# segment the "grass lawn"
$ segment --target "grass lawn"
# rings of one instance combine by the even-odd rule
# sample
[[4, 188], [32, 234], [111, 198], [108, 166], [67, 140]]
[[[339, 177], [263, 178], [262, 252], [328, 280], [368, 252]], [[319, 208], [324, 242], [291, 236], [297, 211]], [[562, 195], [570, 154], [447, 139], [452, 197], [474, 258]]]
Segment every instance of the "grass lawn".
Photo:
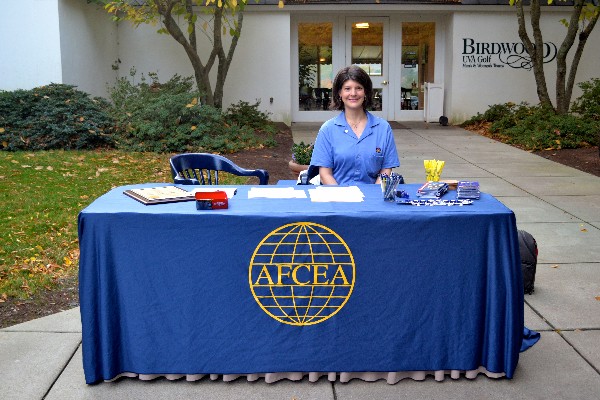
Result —
[[[76, 151], [0, 152], [0, 212], [2, 216], [0, 227], [0, 301], [9, 297], [27, 298], [42, 288], [51, 288], [62, 277], [77, 275], [79, 254], [77, 232], [77, 214], [98, 197], [114, 187], [128, 184], [148, 182], [172, 182], [168, 161], [170, 154], [118, 152], [112, 151]], [[221, 177], [226, 184], [227, 178]]]

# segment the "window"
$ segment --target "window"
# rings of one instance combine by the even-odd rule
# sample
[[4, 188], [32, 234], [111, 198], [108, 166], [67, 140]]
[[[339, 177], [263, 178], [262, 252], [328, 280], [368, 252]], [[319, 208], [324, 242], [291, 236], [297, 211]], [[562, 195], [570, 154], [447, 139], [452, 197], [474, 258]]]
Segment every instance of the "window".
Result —
[[332, 41], [333, 23], [325, 22], [323, 23], [302, 23], [298, 24], [298, 55], [299, 63], [298, 67], [299, 79], [299, 109], [302, 111], [311, 111], [328, 110], [331, 96], [331, 90], [333, 78], [332, 57]]
[[426, 23], [411, 23], [402, 23], [401, 91], [402, 103], [401, 108], [405, 110], [423, 110], [423, 87], [425, 82], [433, 82], [434, 72], [435, 36], [435, 23], [430, 22]]

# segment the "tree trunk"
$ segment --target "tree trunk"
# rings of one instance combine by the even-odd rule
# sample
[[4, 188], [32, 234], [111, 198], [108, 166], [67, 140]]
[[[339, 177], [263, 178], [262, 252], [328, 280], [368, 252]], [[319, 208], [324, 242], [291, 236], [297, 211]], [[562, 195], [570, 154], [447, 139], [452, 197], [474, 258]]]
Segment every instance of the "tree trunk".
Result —
[[[534, 41], [532, 42], [527, 32], [523, 7], [523, 1], [517, 1], [518, 34], [530, 56], [535, 79], [538, 97], [542, 105], [552, 107], [558, 114], [567, 114], [569, 109], [577, 70], [586, 42], [598, 19], [598, 13], [588, 21], [588, 25], [578, 35], [580, 19], [585, 0], [575, 0], [566, 35], [557, 53], [556, 59], [557, 67], [555, 85], [556, 107], [554, 107], [548, 93], [544, 70], [543, 52], [544, 44], [539, 22], [541, 14], [540, 0], [530, 0], [530, 18]], [[567, 57], [577, 37], [578, 44], [569, 69], [567, 63]]]
[[572, 92], [574, 87], [577, 69], [586, 43], [588, 39], [598, 20], [600, 13], [597, 13], [594, 17], [590, 19], [587, 26], [579, 33], [577, 46], [571, 65], [566, 85], [565, 94], [565, 99], [567, 100], [565, 112], [566, 114], [569, 110], [570, 104], [570, 100], [572, 96]]
[[523, 5], [523, 1], [517, 2], [518, 30], [519, 35], [531, 59], [532, 66], [536, 83], [537, 92], [540, 103], [553, 108], [548, 92], [543, 64], [543, 40], [539, 23], [541, 14], [540, 5], [540, 0], [531, 0], [530, 13], [530, 19], [532, 27], [534, 42], [532, 42], [527, 32], [526, 27]]
[[[215, 99], [215, 106], [222, 108], [223, 95], [224, 91], [224, 86], [226, 79], [233, 57], [236, 48], [238, 43], [243, 23], [243, 13], [239, 12], [237, 16], [237, 34], [233, 35], [227, 56], [224, 52], [220, 34], [219, 37], [219, 47], [221, 50], [219, 53], [219, 62], [217, 74], [217, 78], [214, 95]], [[215, 30], [215, 36], [217, 33], [215, 28]]]
[[574, 7], [567, 30], [567, 33], [557, 53], [556, 60], [557, 64], [556, 85], [556, 112], [559, 114], [565, 114], [568, 112], [570, 103], [570, 95], [567, 99], [566, 91], [567, 63], [567, 56], [574, 43], [578, 30], [578, 24], [583, 4], [583, 0], [577, 0], [574, 5]]
[[[186, 37], [172, 15], [173, 3], [158, 5], [158, 12], [162, 17], [162, 21], [170, 35], [183, 47], [192, 65], [197, 86], [201, 94], [203, 104], [214, 106], [222, 109], [224, 86], [226, 79], [241, 32], [243, 20], [243, 10], [238, 11], [235, 31], [227, 55], [223, 46], [222, 35], [224, 8], [214, 4], [213, 37], [213, 48], [205, 64], [203, 64], [198, 53], [196, 42], [196, 23], [192, 16], [192, 0], [186, 0], [186, 10], [189, 16], [186, 21], [188, 25], [189, 35]], [[217, 80], [213, 91], [210, 79], [210, 72], [217, 59]]]

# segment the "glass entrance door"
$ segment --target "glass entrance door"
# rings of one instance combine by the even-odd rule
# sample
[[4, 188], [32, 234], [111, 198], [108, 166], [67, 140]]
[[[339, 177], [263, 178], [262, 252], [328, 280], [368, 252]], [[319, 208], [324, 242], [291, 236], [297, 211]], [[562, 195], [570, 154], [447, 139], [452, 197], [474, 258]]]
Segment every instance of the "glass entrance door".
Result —
[[435, 48], [435, 23], [431, 22], [403, 22], [402, 27], [401, 74], [400, 100], [400, 108], [405, 116], [411, 111], [422, 111], [425, 105], [424, 86], [426, 82], [434, 82]]
[[388, 57], [389, 19], [372, 17], [368, 18], [357, 18], [353, 17], [346, 20], [346, 65], [356, 64], [365, 70], [369, 75], [373, 83], [373, 105], [370, 111], [379, 116], [386, 119], [388, 118], [389, 97], [388, 82], [389, 77], [388, 62]]

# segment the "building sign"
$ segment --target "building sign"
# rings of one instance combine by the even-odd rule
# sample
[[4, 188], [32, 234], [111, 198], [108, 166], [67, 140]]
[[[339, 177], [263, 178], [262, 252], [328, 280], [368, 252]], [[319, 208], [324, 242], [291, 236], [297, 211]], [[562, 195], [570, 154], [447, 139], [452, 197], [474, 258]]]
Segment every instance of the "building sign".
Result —
[[[471, 38], [463, 38], [462, 55], [462, 64], [463, 68], [503, 68], [507, 67], [519, 69], [531, 70], [532, 66], [531, 58], [522, 42], [478, 42]], [[548, 63], [552, 61], [556, 58], [557, 50], [557, 46], [552, 42], [545, 42], [543, 45], [543, 62]]]

